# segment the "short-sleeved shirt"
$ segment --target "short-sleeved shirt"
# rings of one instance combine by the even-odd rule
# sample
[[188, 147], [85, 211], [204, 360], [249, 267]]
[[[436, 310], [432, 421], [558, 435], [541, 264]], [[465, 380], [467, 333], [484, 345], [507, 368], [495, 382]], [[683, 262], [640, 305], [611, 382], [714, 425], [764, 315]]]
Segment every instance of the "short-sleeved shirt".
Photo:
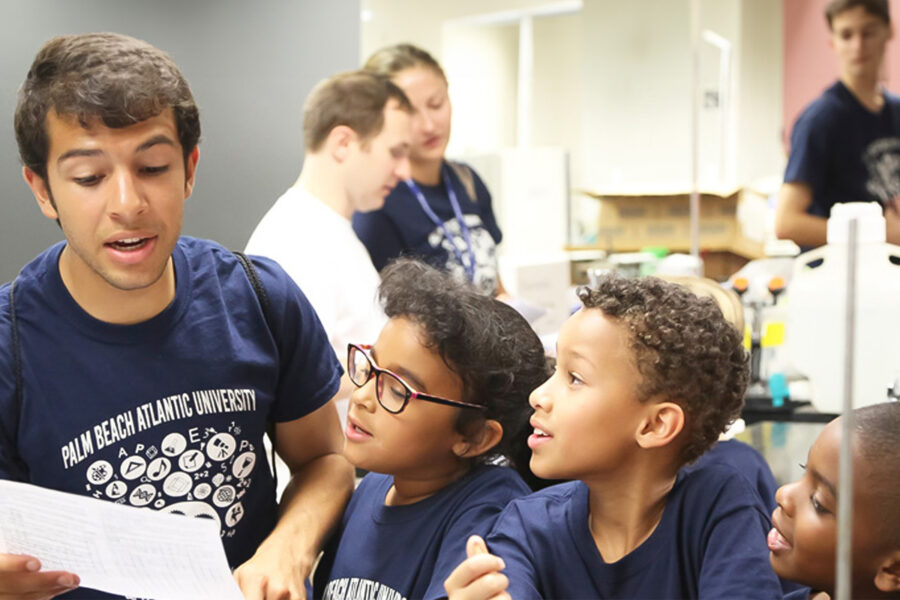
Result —
[[[739, 440], [732, 439], [720, 441], [694, 463], [695, 467], [707, 464], [716, 464], [732, 469], [746, 479], [752, 488], [756, 490], [770, 516], [776, 507], [775, 494], [778, 486], [771, 469], [765, 459], [755, 448]], [[806, 598], [810, 588], [785, 579], [779, 578], [785, 598]]]
[[730, 466], [747, 479], [751, 486], [755, 488], [769, 513], [776, 508], [775, 493], [778, 487], [771, 469], [763, 456], [753, 447], [741, 441], [732, 439], [720, 441], [697, 460], [694, 464], [699, 465], [713, 463]]
[[766, 540], [770, 520], [755, 489], [730, 467], [710, 464], [682, 469], [668, 495], [661, 520], [649, 537], [630, 553], [613, 563], [605, 562], [597, 548], [589, 526], [589, 489], [583, 482], [577, 481], [554, 486], [513, 502], [504, 510], [487, 539], [488, 549], [505, 561], [510, 595], [518, 600], [533, 598], [639, 598], [643, 599], [706, 598], [774, 599], [783, 597], [779, 582], [770, 565]]
[[[182, 237], [172, 252], [177, 289], [172, 303], [155, 317], [135, 325], [116, 325], [97, 320], [84, 311], [69, 294], [59, 274], [58, 261], [65, 244], [54, 245], [28, 264], [15, 280], [15, 304], [23, 367], [24, 397], [21, 408], [15, 401], [10, 333], [9, 284], [0, 287], [0, 426], [6, 434], [0, 440], [18, 439], [16, 449], [0, 442], [0, 478], [25, 480], [33, 484], [128, 505], [211, 519], [218, 523], [229, 564], [234, 568], [249, 558], [277, 521], [275, 490], [262, 443], [268, 421], [292, 421], [320, 408], [336, 393], [342, 372], [316, 314], [292, 280], [272, 260], [253, 259], [270, 303], [271, 328], [245, 272], [231, 252], [211, 242]], [[94, 590], [78, 589], [65, 598], [108, 597]], [[18, 472], [13, 457], [23, 458], [28, 474]]]
[[802, 112], [792, 130], [790, 154], [784, 178], [785, 183], [805, 183], [811, 187], [813, 199], [807, 213], [827, 218], [833, 204], [848, 202], [886, 202], [900, 195], [900, 98], [884, 90], [884, 106], [877, 114], [865, 108], [844, 84], [838, 80]]
[[246, 246], [246, 253], [265, 256], [277, 261], [302, 289], [315, 309], [339, 358], [346, 359], [348, 342], [373, 344], [387, 319], [377, 301], [377, 290], [380, 279], [364, 247], [353, 231], [349, 219], [337, 213], [313, 195], [298, 186], [293, 186], [280, 197], [258, 224]]
[[[422, 207], [411, 187], [401, 181], [387, 197], [383, 208], [372, 212], [354, 214], [352, 221], [354, 230], [367, 249], [374, 265], [380, 271], [389, 261], [402, 255], [418, 256], [437, 268], [453, 273], [462, 279], [466, 277], [464, 265], [460, 261], [454, 247], [468, 260], [468, 245], [452, 208], [448, 192], [443, 180], [437, 185], [416, 184], [434, 214], [444, 224], [452, 239], [448, 239], [443, 228], [432, 220]], [[476, 198], [471, 198], [456, 171], [445, 162], [441, 171], [448, 176], [457, 199], [464, 222], [469, 230], [472, 249], [475, 259], [474, 284], [487, 294], [495, 294], [498, 283], [498, 272], [496, 247], [503, 238], [493, 212], [490, 194], [479, 176], [467, 166], [460, 167], [472, 173]]]
[[338, 531], [326, 547], [315, 576], [315, 597], [331, 600], [352, 600], [368, 598], [401, 599], [429, 599], [446, 597], [442, 582], [466, 558], [465, 546], [469, 534], [486, 535], [500, 511], [513, 499], [527, 494], [530, 490], [517, 473], [506, 467], [482, 466], [474, 469], [458, 480], [430, 497], [410, 505], [385, 506], [385, 498], [393, 483], [393, 476], [371, 473], [365, 476], [350, 501]]

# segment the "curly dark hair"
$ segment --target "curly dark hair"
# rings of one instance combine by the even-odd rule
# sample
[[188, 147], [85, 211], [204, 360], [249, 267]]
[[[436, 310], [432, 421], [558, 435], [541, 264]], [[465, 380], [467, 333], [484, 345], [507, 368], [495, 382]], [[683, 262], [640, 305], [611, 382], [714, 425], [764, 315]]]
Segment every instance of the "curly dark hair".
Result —
[[685, 414], [684, 440], [680, 455], [684, 464], [690, 463], [712, 447], [720, 434], [740, 413], [749, 377], [747, 354], [743, 347], [741, 334], [726, 320], [715, 301], [710, 298], [700, 298], [682, 286], [653, 277], [631, 278], [610, 275], [601, 279], [595, 289], [581, 287], [577, 294], [586, 308], [599, 310], [622, 325], [627, 333], [637, 368], [642, 378], [638, 388], [639, 400], [643, 402], [653, 397], [661, 397], [682, 407]]
[[187, 82], [176, 65], [166, 53], [141, 40], [115, 33], [90, 33], [55, 37], [46, 42], [38, 52], [19, 91], [14, 120], [16, 138], [22, 163], [46, 181], [47, 177], [46, 163], [49, 149], [46, 122], [47, 113], [52, 110], [61, 115], [75, 116], [84, 127], [91, 118], [98, 118], [109, 128], [120, 128], [138, 123], [172, 108], [185, 163], [200, 139], [199, 112]]
[[487, 419], [494, 419], [503, 426], [503, 437], [496, 447], [476, 460], [490, 463], [505, 457], [533, 488], [541, 486], [529, 469], [530, 452], [525, 441], [530, 433], [529, 420], [532, 411], [528, 402], [529, 394], [550, 376], [541, 341], [525, 319], [509, 305], [483, 295], [470, 285], [415, 259], [399, 258], [383, 269], [379, 295], [388, 318], [402, 317], [416, 323], [424, 333], [423, 345], [437, 352], [446, 364], [463, 381], [464, 401], [487, 406], [487, 411], [461, 410], [457, 426], [459, 432], [473, 431]]

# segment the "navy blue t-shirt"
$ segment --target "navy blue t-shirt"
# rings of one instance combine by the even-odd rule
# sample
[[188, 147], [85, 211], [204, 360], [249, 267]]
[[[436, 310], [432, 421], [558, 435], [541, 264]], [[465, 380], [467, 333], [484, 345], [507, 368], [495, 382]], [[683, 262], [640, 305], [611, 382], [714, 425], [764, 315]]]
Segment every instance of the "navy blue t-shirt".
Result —
[[[775, 494], [778, 486], [770, 467], [763, 457], [755, 448], [741, 441], [732, 439], [720, 441], [694, 463], [694, 468], [707, 464], [716, 464], [733, 469], [747, 480], [751, 487], [755, 488], [770, 516], [776, 507]], [[807, 598], [810, 588], [785, 579], [779, 578], [785, 598]]]
[[800, 114], [794, 126], [791, 137], [791, 150], [784, 178], [785, 183], [797, 182], [808, 184], [812, 190], [813, 200], [807, 213], [827, 218], [833, 204], [856, 201], [885, 203], [900, 194], [900, 98], [884, 90], [884, 107], [876, 114], [863, 106], [844, 84], [838, 80]]
[[[8, 434], [16, 422], [17, 450], [0, 443], [0, 478], [24, 480], [45, 487], [135, 506], [212, 519], [218, 523], [229, 564], [234, 568], [248, 559], [277, 522], [275, 488], [262, 443], [267, 423], [295, 420], [323, 406], [337, 391], [342, 371], [315, 312], [291, 279], [271, 259], [253, 258], [271, 305], [271, 330], [247, 276], [231, 252], [211, 242], [182, 237], [173, 250], [177, 294], [170, 305], [150, 320], [132, 325], [116, 325], [95, 320], [74, 301], [61, 280], [57, 263], [65, 243], [50, 247], [22, 270], [15, 283], [15, 305], [23, 359], [24, 405], [16, 412], [10, 336], [9, 284], [0, 287], [0, 426]], [[11, 459], [18, 454], [28, 466], [27, 477], [18, 474]], [[108, 597], [95, 591], [80, 589], [65, 598]]]
[[[453, 273], [462, 279], [466, 277], [464, 266], [453, 249], [454, 245], [468, 262], [468, 247], [453, 211], [443, 180], [439, 185], [432, 186], [416, 183], [435, 215], [443, 221], [453, 239], [447, 240], [443, 229], [426, 214], [410, 187], [404, 182], [399, 183], [387, 197], [382, 209], [366, 213], [356, 212], [352, 220], [354, 230], [367, 249], [374, 265], [380, 271], [389, 261], [402, 255], [418, 256], [437, 268]], [[494, 294], [497, 288], [498, 276], [496, 247], [503, 238], [493, 212], [490, 193], [476, 173], [467, 166], [460, 167], [470, 171], [474, 179], [476, 198], [470, 197], [455, 170], [445, 162], [441, 170], [448, 175], [466, 225], [469, 229], [475, 261], [474, 284], [487, 294]]]
[[486, 535], [500, 511], [513, 499], [526, 495], [531, 491], [515, 471], [507, 467], [480, 466], [432, 496], [411, 505], [385, 506], [385, 497], [393, 483], [393, 476], [371, 473], [365, 476], [350, 500], [339, 529], [327, 545], [315, 576], [315, 597], [331, 600], [366, 600], [372, 597], [387, 600], [446, 598], [442, 582], [466, 557], [465, 544], [471, 534]]
[[505, 560], [510, 595], [517, 600], [540, 598], [632, 598], [651, 599], [710, 598], [774, 599], [783, 597], [778, 579], [770, 566], [766, 538], [769, 527], [769, 519], [757, 493], [743, 477], [727, 466], [708, 464], [683, 468], [668, 496], [661, 521], [648, 539], [627, 555], [614, 563], [605, 563], [598, 550], [589, 528], [589, 489], [583, 482], [577, 481], [557, 485], [512, 502], [501, 514], [487, 539], [489, 550]]
[[778, 487], [770, 467], [761, 454], [751, 446], [738, 440], [724, 440], [718, 442], [695, 462], [694, 466], [713, 463], [731, 466], [739, 473], [746, 478], [750, 485], [756, 489], [766, 509], [771, 513], [776, 508], [775, 493]]

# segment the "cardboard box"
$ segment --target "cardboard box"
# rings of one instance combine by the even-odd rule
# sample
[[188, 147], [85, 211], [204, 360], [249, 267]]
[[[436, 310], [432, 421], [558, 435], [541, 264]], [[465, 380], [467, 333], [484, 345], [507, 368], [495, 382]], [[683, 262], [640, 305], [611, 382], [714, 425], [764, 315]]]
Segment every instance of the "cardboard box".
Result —
[[[690, 192], [615, 193], [603, 193], [584, 191], [583, 193], [597, 200], [601, 204], [597, 236], [597, 246], [612, 251], [633, 251], [650, 246], [665, 246], [671, 251], [690, 251]], [[700, 250], [732, 250], [737, 238], [743, 237], [737, 217], [740, 188], [719, 192], [702, 191], [700, 198]]]

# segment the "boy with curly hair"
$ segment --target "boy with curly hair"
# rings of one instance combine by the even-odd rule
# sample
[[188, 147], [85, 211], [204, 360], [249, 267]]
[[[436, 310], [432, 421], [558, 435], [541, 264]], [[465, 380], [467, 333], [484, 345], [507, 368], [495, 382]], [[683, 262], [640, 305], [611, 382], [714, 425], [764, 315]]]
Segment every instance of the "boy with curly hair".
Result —
[[533, 434], [529, 437], [532, 470], [538, 477], [573, 480], [511, 502], [501, 515], [486, 540], [490, 555], [479, 537], [469, 538], [468, 557], [444, 583], [450, 598], [491, 598], [505, 591], [514, 598], [781, 598], [780, 584], [769, 563], [764, 540], [770, 525], [765, 506], [749, 482], [733, 468], [714, 461], [688, 466], [716, 443], [717, 437], [739, 413], [748, 378], [747, 359], [738, 331], [728, 323], [712, 299], [698, 297], [683, 287], [654, 278], [628, 279], [609, 277], [592, 290], [581, 288], [579, 295], [585, 307], [565, 322], [558, 339], [558, 361], [554, 375], [531, 394]]

